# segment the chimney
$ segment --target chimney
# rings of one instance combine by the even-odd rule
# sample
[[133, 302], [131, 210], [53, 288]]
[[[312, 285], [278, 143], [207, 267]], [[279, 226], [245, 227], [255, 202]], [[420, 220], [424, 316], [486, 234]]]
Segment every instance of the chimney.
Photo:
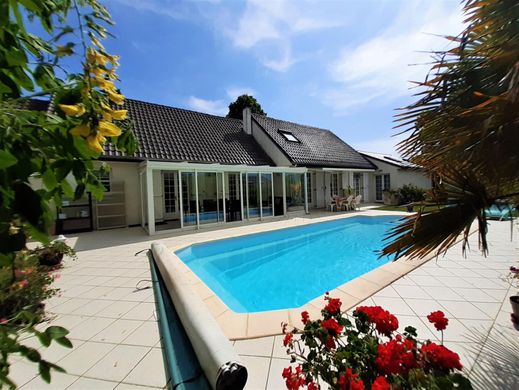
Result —
[[249, 107], [245, 107], [242, 112], [243, 124], [243, 128], [245, 133], [251, 135], [252, 135], [252, 127], [251, 114], [251, 110]]

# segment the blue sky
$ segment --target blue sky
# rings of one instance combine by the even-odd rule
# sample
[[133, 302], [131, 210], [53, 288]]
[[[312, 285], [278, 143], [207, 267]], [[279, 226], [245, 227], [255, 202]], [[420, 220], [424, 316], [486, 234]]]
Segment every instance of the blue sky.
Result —
[[425, 52], [447, 48], [447, 41], [436, 35], [458, 34], [462, 28], [459, 0], [345, 0], [341, 1], [267, 0], [210, 0], [202, 1], [152, 0], [107, 0], [107, 5], [116, 24], [112, 31], [118, 37], [106, 44], [108, 51], [121, 56], [120, 85], [126, 97], [226, 116], [228, 104], [244, 92], [255, 96], [269, 116], [330, 129], [357, 149], [378, 152], [394, 153], [395, 137], [392, 122], [395, 108], [403, 106], [413, 100], [409, 80], [422, 80], [427, 73], [430, 56]]

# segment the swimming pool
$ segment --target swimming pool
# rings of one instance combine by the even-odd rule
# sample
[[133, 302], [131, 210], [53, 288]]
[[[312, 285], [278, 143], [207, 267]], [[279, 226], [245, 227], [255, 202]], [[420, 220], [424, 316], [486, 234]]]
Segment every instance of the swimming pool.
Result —
[[214, 291], [229, 308], [238, 313], [247, 313], [299, 307], [311, 300], [343, 284], [388, 262], [388, 258], [378, 259], [375, 251], [382, 248], [384, 235], [400, 217], [390, 216], [379, 216], [375, 217], [359, 216], [254, 234], [199, 244], [195, 244], [175, 252], [178, 257], [210, 288]]

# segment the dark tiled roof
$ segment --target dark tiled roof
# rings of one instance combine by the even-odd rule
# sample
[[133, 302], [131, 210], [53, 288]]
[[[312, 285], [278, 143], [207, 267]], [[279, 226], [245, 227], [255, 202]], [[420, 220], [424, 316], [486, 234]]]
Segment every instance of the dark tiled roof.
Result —
[[[272, 161], [251, 136], [243, 132], [241, 120], [222, 117], [176, 108], [129, 99], [127, 99], [124, 108], [128, 110], [129, 117], [134, 123], [133, 130], [139, 141], [139, 148], [134, 157], [140, 159], [183, 162], [210, 163], [256, 165], [273, 165]], [[106, 144], [104, 156], [108, 158], [127, 158], [112, 145]]]
[[[329, 130], [307, 126], [271, 118], [255, 114], [252, 114], [253, 118], [266, 132], [270, 137], [284, 152], [293, 164], [301, 166], [326, 167], [368, 169], [375, 169], [374, 165]], [[290, 131], [300, 142], [289, 142], [279, 131]]]

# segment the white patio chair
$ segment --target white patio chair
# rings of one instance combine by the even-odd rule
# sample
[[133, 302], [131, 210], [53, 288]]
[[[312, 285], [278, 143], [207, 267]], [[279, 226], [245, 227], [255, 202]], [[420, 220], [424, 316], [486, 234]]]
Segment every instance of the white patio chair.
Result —
[[358, 210], [360, 208], [360, 204], [362, 199], [362, 195], [359, 195], [355, 197], [355, 198], [352, 202], [352, 209], [354, 210]]

